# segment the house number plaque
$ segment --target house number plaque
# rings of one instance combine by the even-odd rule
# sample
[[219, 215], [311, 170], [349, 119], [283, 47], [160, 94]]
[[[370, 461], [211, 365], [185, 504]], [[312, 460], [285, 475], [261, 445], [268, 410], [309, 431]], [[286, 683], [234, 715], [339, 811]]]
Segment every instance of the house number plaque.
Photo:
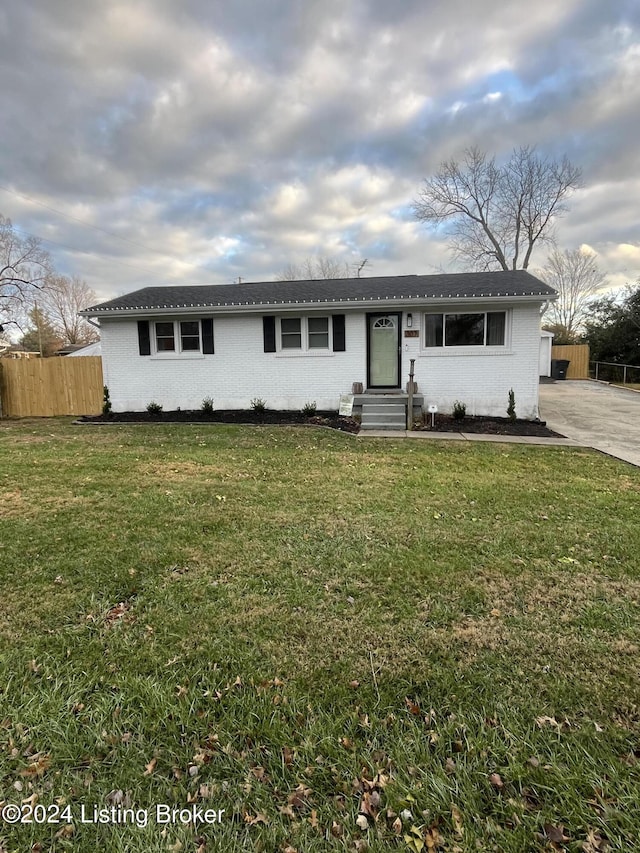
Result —
[[405, 330], [404, 333], [404, 337], [407, 338], [415, 338], [419, 337], [419, 330], [415, 329], [417, 330]]

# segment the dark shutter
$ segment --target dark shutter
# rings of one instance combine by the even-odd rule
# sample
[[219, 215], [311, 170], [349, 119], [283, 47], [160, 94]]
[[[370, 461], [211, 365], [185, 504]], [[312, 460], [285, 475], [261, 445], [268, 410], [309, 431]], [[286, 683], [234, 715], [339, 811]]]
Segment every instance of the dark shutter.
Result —
[[203, 354], [213, 354], [215, 350], [214, 349], [213, 320], [212, 318], [205, 318], [201, 320]]
[[142, 356], [149, 356], [151, 353], [149, 321], [144, 321], [142, 320], [137, 323], [138, 328], [139, 350], [139, 354]]
[[276, 352], [276, 341], [275, 316], [263, 316], [263, 323], [264, 352]]
[[341, 314], [332, 316], [333, 332], [333, 351], [338, 352], [346, 351], [345, 328], [345, 315]]

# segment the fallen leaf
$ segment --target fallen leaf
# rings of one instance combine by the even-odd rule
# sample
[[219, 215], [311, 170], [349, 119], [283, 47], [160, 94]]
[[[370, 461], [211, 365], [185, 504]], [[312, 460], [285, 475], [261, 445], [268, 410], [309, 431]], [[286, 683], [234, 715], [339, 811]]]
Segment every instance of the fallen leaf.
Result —
[[464, 833], [464, 829], [461, 811], [454, 803], [451, 807], [451, 811], [454, 827], [455, 832], [458, 837], [462, 837]]
[[70, 823], [63, 826], [55, 835], [55, 839], [64, 838], [70, 838], [74, 833], [74, 825]]
[[570, 838], [564, 834], [564, 828], [562, 824], [557, 826], [550, 824], [545, 824], [543, 828], [546, 835], [552, 843], [558, 844], [562, 844], [565, 842], [570, 840]]
[[297, 810], [301, 810], [307, 806], [307, 801], [312, 793], [312, 790], [301, 783], [287, 798], [289, 806]]
[[356, 824], [360, 830], [366, 831], [369, 827], [369, 823], [368, 819], [366, 815], [361, 813], [358, 816], [356, 820]]
[[504, 785], [503, 781], [498, 773], [492, 773], [490, 776], [490, 781], [491, 785], [497, 789], [503, 789]]
[[46, 754], [38, 754], [32, 757], [32, 763], [22, 770], [20, 771], [19, 775], [28, 778], [41, 776], [49, 767], [51, 763], [50, 755]]
[[291, 805], [287, 804], [280, 807], [278, 812], [283, 815], [292, 819], [295, 819], [296, 815]]
[[283, 761], [286, 766], [290, 766], [293, 764], [294, 754], [294, 750], [288, 746], [284, 746], [282, 750]]
[[410, 714], [417, 716], [421, 713], [419, 705], [408, 697], [405, 697], [405, 703], [407, 707]]
[[268, 817], [262, 813], [257, 813], [254, 817], [248, 813], [244, 815], [244, 821], [250, 826], [256, 825], [260, 823], [268, 825], [269, 821]]
[[547, 725], [555, 727], [559, 730], [561, 728], [561, 724], [553, 717], [546, 716], [536, 717], [536, 722], [541, 728]]
[[601, 836], [598, 830], [588, 830], [586, 841], [585, 841], [582, 846], [583, 853], [606, 853], [609, 849], [609, 845], [607, 840]]
[[340, 838], [343, 836], [344, 832], [342, 825], [338, 824], [337, 822], [333, 821], [330, 831], [332, 836], [336, 838]]
[[363, 792], [359, 807], [359, 812], [370, 817], [374, 820], [377, 820], [381, 800], [379, 792], [375, 790]]
[[146, 776], [150, 775], [154, 772], [157, 762], [157, 758], [154, 757], [145, 767], [144, 775]]

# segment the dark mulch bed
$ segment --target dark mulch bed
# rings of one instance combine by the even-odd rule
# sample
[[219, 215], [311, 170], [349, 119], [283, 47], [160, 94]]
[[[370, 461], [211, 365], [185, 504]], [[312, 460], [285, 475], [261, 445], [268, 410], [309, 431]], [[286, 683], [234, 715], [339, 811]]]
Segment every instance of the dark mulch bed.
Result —
[[[289, 411], [267, 410], [261, 413], [250, 410], [219, 410], [212, 413], [205, 413], [199, 410], [178, 410], [151, 414], [147, 412], [126, 412], [95, 416], [84, 416], [78, 420], [85, 423], [208, 423], [274, 425], [313, 425], [324, 426], [351, 433], [359, 433], [360, 422], [353, 418], [339, 416], [336, 412], [328, 411], [317, 412], [314, 416], [307, 416], [299, 411]], [[461, 420], [456, 420], [450, 415], [438, 414], [435, 418], [435, 432], [458, 432], [501, 435], [547, 437], [564, 437], [549, 429], [543, 421], [517, 420], [513, 422], [505, 418], [476, 417], [468, 416]], [[424, 425], [415, 427], [419, 430], [431, 431], [431, 417], [427, 416]]]
[[199, 410], [177, 410], [151, 414], [147, 412], [126, 412], [95, 416], [84, 416], [78, 420], [84, 423], [208, 423], [274, 425], [301, 425], [308, 424], [327, 427], [356, 434], [361, 426], [354, 418], [343, 417], [332, 411], [318, 411], [314, 416], [307, 416], [299, 411], [289, 411], [267, 410], [263, 412], [256, 412], [252, 410], [217, 410], [212, 413], [206, 413]]
[[[469, 416], [458, 420], [449, 415], [437, 414], [435, 418], [434, 430], [441, 432], [459, 432], [480, 434], [547, 437], [565, 437], [560, 434], [549, 429], [544, 421], [531, 421], [520, 419], [511, 422], [508, 418], [476, 417]], [[427, 431], [431, 430], [431, 417], [426, 415], [427, 419], [424, 425], [417, 428]]]

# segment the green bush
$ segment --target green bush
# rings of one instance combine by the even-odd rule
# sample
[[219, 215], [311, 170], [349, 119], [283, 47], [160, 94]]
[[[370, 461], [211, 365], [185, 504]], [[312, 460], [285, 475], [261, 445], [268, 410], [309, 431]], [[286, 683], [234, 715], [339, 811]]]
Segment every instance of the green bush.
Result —
[[103, 400], [102, 411], [103, 415], [107, 415], [111, 413], [112, 409], [112, 405], [110, 399], [110, 395], [109, 391], [108, 386], [104, 385], [103, 388]]
[[266, 409], [266, 401], [260, 398], [255, 398], [251, 400], [250, 406], [251, 404], [251, 409], [257, 413], [264, 413]]
[[146, 409], [149, 414], [156, 415], [161, 413], [163, 409], [162, 405], [154, 401], [152, 401], [147, 405]]
[[453, 409], [452, 413], [454, 420], [463, 420], [466, 415], [466, 404], [458, 400], [456, 400], [453, 405]]
[[315, 416], [317, 410], [317, 406], [315, 401], [310, 401], [312, 402], [308, 402], [303, 406], [301, 411], [303, 415], [307, 417], [311, 417]]
[[201, 406], [201, 411], [206, 414], [213, 414], [214, 410], [214, 402], [212, 397], [208, 396], [203, 399]]
[[508, 401], [507, 414], [510, 421], [514, 422], [516, 419], [515, 396], [513, 389], [510, 389], [508, 396]]

